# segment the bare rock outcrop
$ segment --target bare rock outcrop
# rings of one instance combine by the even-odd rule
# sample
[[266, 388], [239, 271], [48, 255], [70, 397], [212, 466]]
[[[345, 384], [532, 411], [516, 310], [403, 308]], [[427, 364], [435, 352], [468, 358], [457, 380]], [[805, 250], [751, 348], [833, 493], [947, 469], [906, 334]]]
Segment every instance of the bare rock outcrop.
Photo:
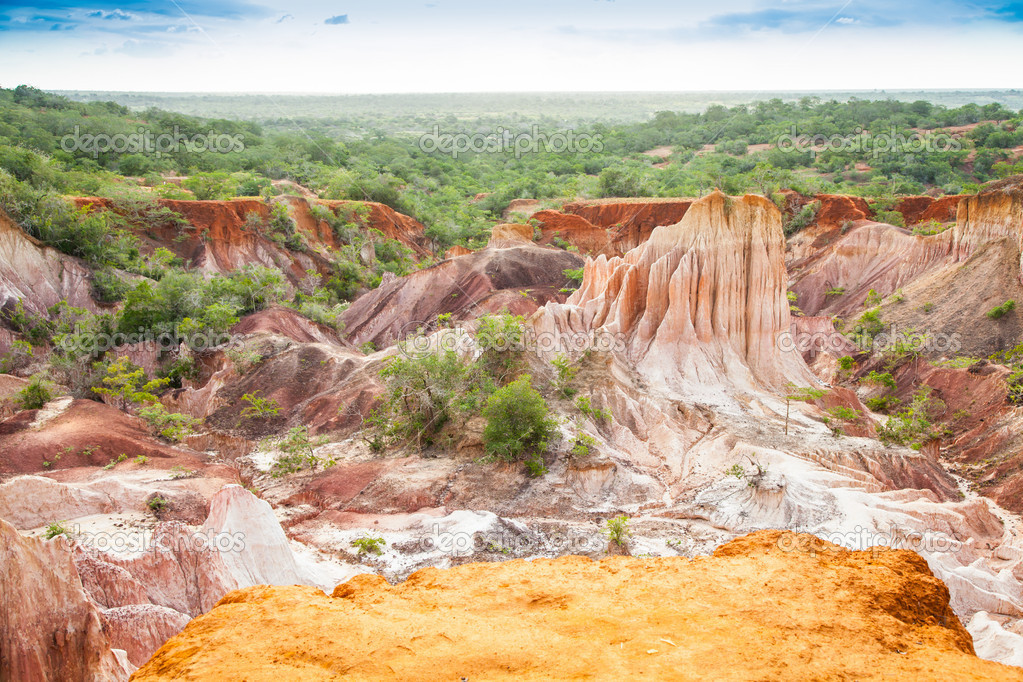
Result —
[[0, 671], [3, 680], [34, 680], [58, 682], [64, 680], [126, 680], [131, 670], [122, 650], [119, 654], [113, 649], [99, 609], [90, 601], [79, 578], [65, 540], [59, 537], [51, 541], [22, 537], [13, 526], [0, 519]]
[[[28, 235], [4, 213], [0, 210], [0, 309], [12, 311], [17, 302], [21, 302], [27, 311], [37, 314], [45, 314], [46, 309], [61, 301], [66, 301], [71, 305], [97, 312], [99, 308], [91, 296], [91, 274], [88, 268], [78, 260], [43, 244]], [[0, 337], [0, 353], [5, 352], [8, 344]]]
[[751, 195], [734, 199], [716, 192], [694, 203], [678, 224], [657, 228], [644, 244], [621, 257], [588, 259], [581, 288], [563, 305], [550, 304], [536, 320], [539, 333], [562, 334], [583, 329], [610, 336], [626, 345], [626, 355], [648, 379], [714, 402], [727, 401], [732, 391], [780, 387], [793, 380], [801, 385], [815, 381], [798, 355], [779, 346], [779, 335], [789, 331], [790, 320], [780, 211], [769, 200]]
[[562, 212], [582, 217], [594, 226], [608, 230], [608, 236], [612, 249], [607, 255], [621, 255], [646, 241], [655, 228], [666, 225], [673, 225], [680, 221], [693, 203], [692, 199], [604, 199], [566, 203], [562, 208]]
[[[189, 624], [132, 677], [137, 682], [168, 678], [189, 680], [276, 675], [298, 680], [347, 675], [369, 680], [419, 676], [425, 670], [440, 678], [485, 679], [508, 676], [523, 679], [598, 677], [621, 680], [639, 673], [660, 679], [781, 678], [803, 675], [810, 665], [815, 675], [828, 678], [907, 679], [946, 674], [986, 680], [1023, 679], [1023, 671], [976, 658], [969, 635], [950, 610], [948, 591], [914, 552], [901, 551], [850, 552], [810, 536], [764, 530], [730, 542], [704, 559], [612, 557], [598, 563], [584, 557], [472, 564], [441, 570], [427, 567], [393, 587], [379, 576], [357, 577], [337, 587], [330, 597], [306, 588], [256, 587], [228, 594], [213, 611]], [[324, 637], [324, 632], [348, 632], [346, 637]], [[750, 642], [758, 642], [756, 656], [750, 656]]]
[[528, 237], [522, 229], [510, 232], [516, 239], [509, 239], [500, 232], [494, 233], [503, 248], [491, 247], [460, 257], [443, 261], [431, 267], [383, 283], [376, 289], [358, 298], [342, 315], [348, 340], [358, 346], [370, 341], [381, 349], [421, 327], [431, 329], [436, 325], [437, 315], [451, 313], [453, 320], [473, 319], [485, 313], [495, 313], [505, 309], [515, 314], [529, 315], [546, 302], [565, 300], [565, 295], [560, 290], [570, 284], [563, 271], [582, 267], [583, 261], [579, 256], [559, 249], [537, 246], [531, 242], [531, 229], [520, 225], [530, 231]]

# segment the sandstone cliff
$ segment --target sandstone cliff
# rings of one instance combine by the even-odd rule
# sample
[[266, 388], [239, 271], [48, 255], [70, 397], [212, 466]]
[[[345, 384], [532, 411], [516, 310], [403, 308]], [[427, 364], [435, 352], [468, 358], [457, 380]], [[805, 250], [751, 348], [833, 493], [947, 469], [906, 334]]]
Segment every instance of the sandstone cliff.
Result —
[[750, 195], [735, 200], [717, 192], [694, 203], [679, 223], [655, 229], [647, 242], [621, 257], [600, 257], [587, 262], [582, 285], [564, 305], [550, 304], [536, 323], [543, 333], [591, 330], [620, 339], [627, 347], [626, 357], [649, 379], [716, 403], [727, 402], [735, 389], [780, 388], [791, 381], [804, 385], [814, 379], [798, 356], [779, 347], [778, 336], [790, 327], [781, 214], [769, 200]]

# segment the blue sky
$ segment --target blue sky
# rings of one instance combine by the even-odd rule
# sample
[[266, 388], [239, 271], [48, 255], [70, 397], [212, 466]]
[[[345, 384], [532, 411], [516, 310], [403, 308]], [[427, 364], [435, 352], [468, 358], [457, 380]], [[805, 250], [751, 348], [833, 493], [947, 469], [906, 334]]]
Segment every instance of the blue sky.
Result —
[[518, 90], [729, 90], [923, 88], [1023, 88], [1023, 2], [912, 0], [907, 2], [766, 0], [701, 2], [641, 0], [473, 0], [338, 0], [288, 3], [253, 0], [198, 0], [83, 2], [0, 0], [0, 85], [32, 84], [42, 88], [171, 91], [365, 92], [430, 92]]

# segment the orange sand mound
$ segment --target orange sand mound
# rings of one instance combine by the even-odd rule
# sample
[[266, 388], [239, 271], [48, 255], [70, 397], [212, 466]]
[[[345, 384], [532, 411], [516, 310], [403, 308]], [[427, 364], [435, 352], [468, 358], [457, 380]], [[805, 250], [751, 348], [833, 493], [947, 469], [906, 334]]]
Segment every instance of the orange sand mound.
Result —
[[612, 557], [599, 562], [580, 557], [465, 565], [449, 569], [424, 569], [394, 587], [378, 576], [359, 576], [335, 589], [332, 598], [311, 587], [255, 587], [230, 593], [209, 613], [192, 621], [183, 632], [167, 642], [131, 680], [283, 680], [364, 679], [467, 680], [580, 678], [620, 680], [643, 676], [653, 679], [778, 680], [803, 679], [1023, 679], [1023, 670], [977, 659], [968, 634], [949, 608], [947, 587], [931, 575], [923, 559], [909, 551], [850, 552], [808, 536], [776, 531], [761, 531], [725, 544], [711, 557], [697, 559]]

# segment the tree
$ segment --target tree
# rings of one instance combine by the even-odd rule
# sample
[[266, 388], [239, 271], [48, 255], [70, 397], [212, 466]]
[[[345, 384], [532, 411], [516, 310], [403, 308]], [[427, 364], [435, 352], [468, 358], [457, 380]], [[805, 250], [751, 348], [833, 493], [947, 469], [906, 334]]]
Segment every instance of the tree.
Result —
[[530, 377], [525, 375], [494, 392], [486, 404], [483, 414], [487, 421], [483, 436], [484, 447], [487, 453], [508, 461], [521, 459], [530, 452], [541, 453], [546, 451], [549, 439], [556, 433], [556, 424], [543, 397], [532, 387]]
[[130, 362], [126, 357], [121, 357], [107, 367], [107, 374], [102, 381], [104, 386], [92, 388], [95, 393], [113, 398], [119, 408], [128, 411], [131, 407], [144, 403], [154, 403], [158, 401], [155, 392], [169, 384], [170, 380], [166, 378], [149, 380], [146, 376], [144, 370]]

